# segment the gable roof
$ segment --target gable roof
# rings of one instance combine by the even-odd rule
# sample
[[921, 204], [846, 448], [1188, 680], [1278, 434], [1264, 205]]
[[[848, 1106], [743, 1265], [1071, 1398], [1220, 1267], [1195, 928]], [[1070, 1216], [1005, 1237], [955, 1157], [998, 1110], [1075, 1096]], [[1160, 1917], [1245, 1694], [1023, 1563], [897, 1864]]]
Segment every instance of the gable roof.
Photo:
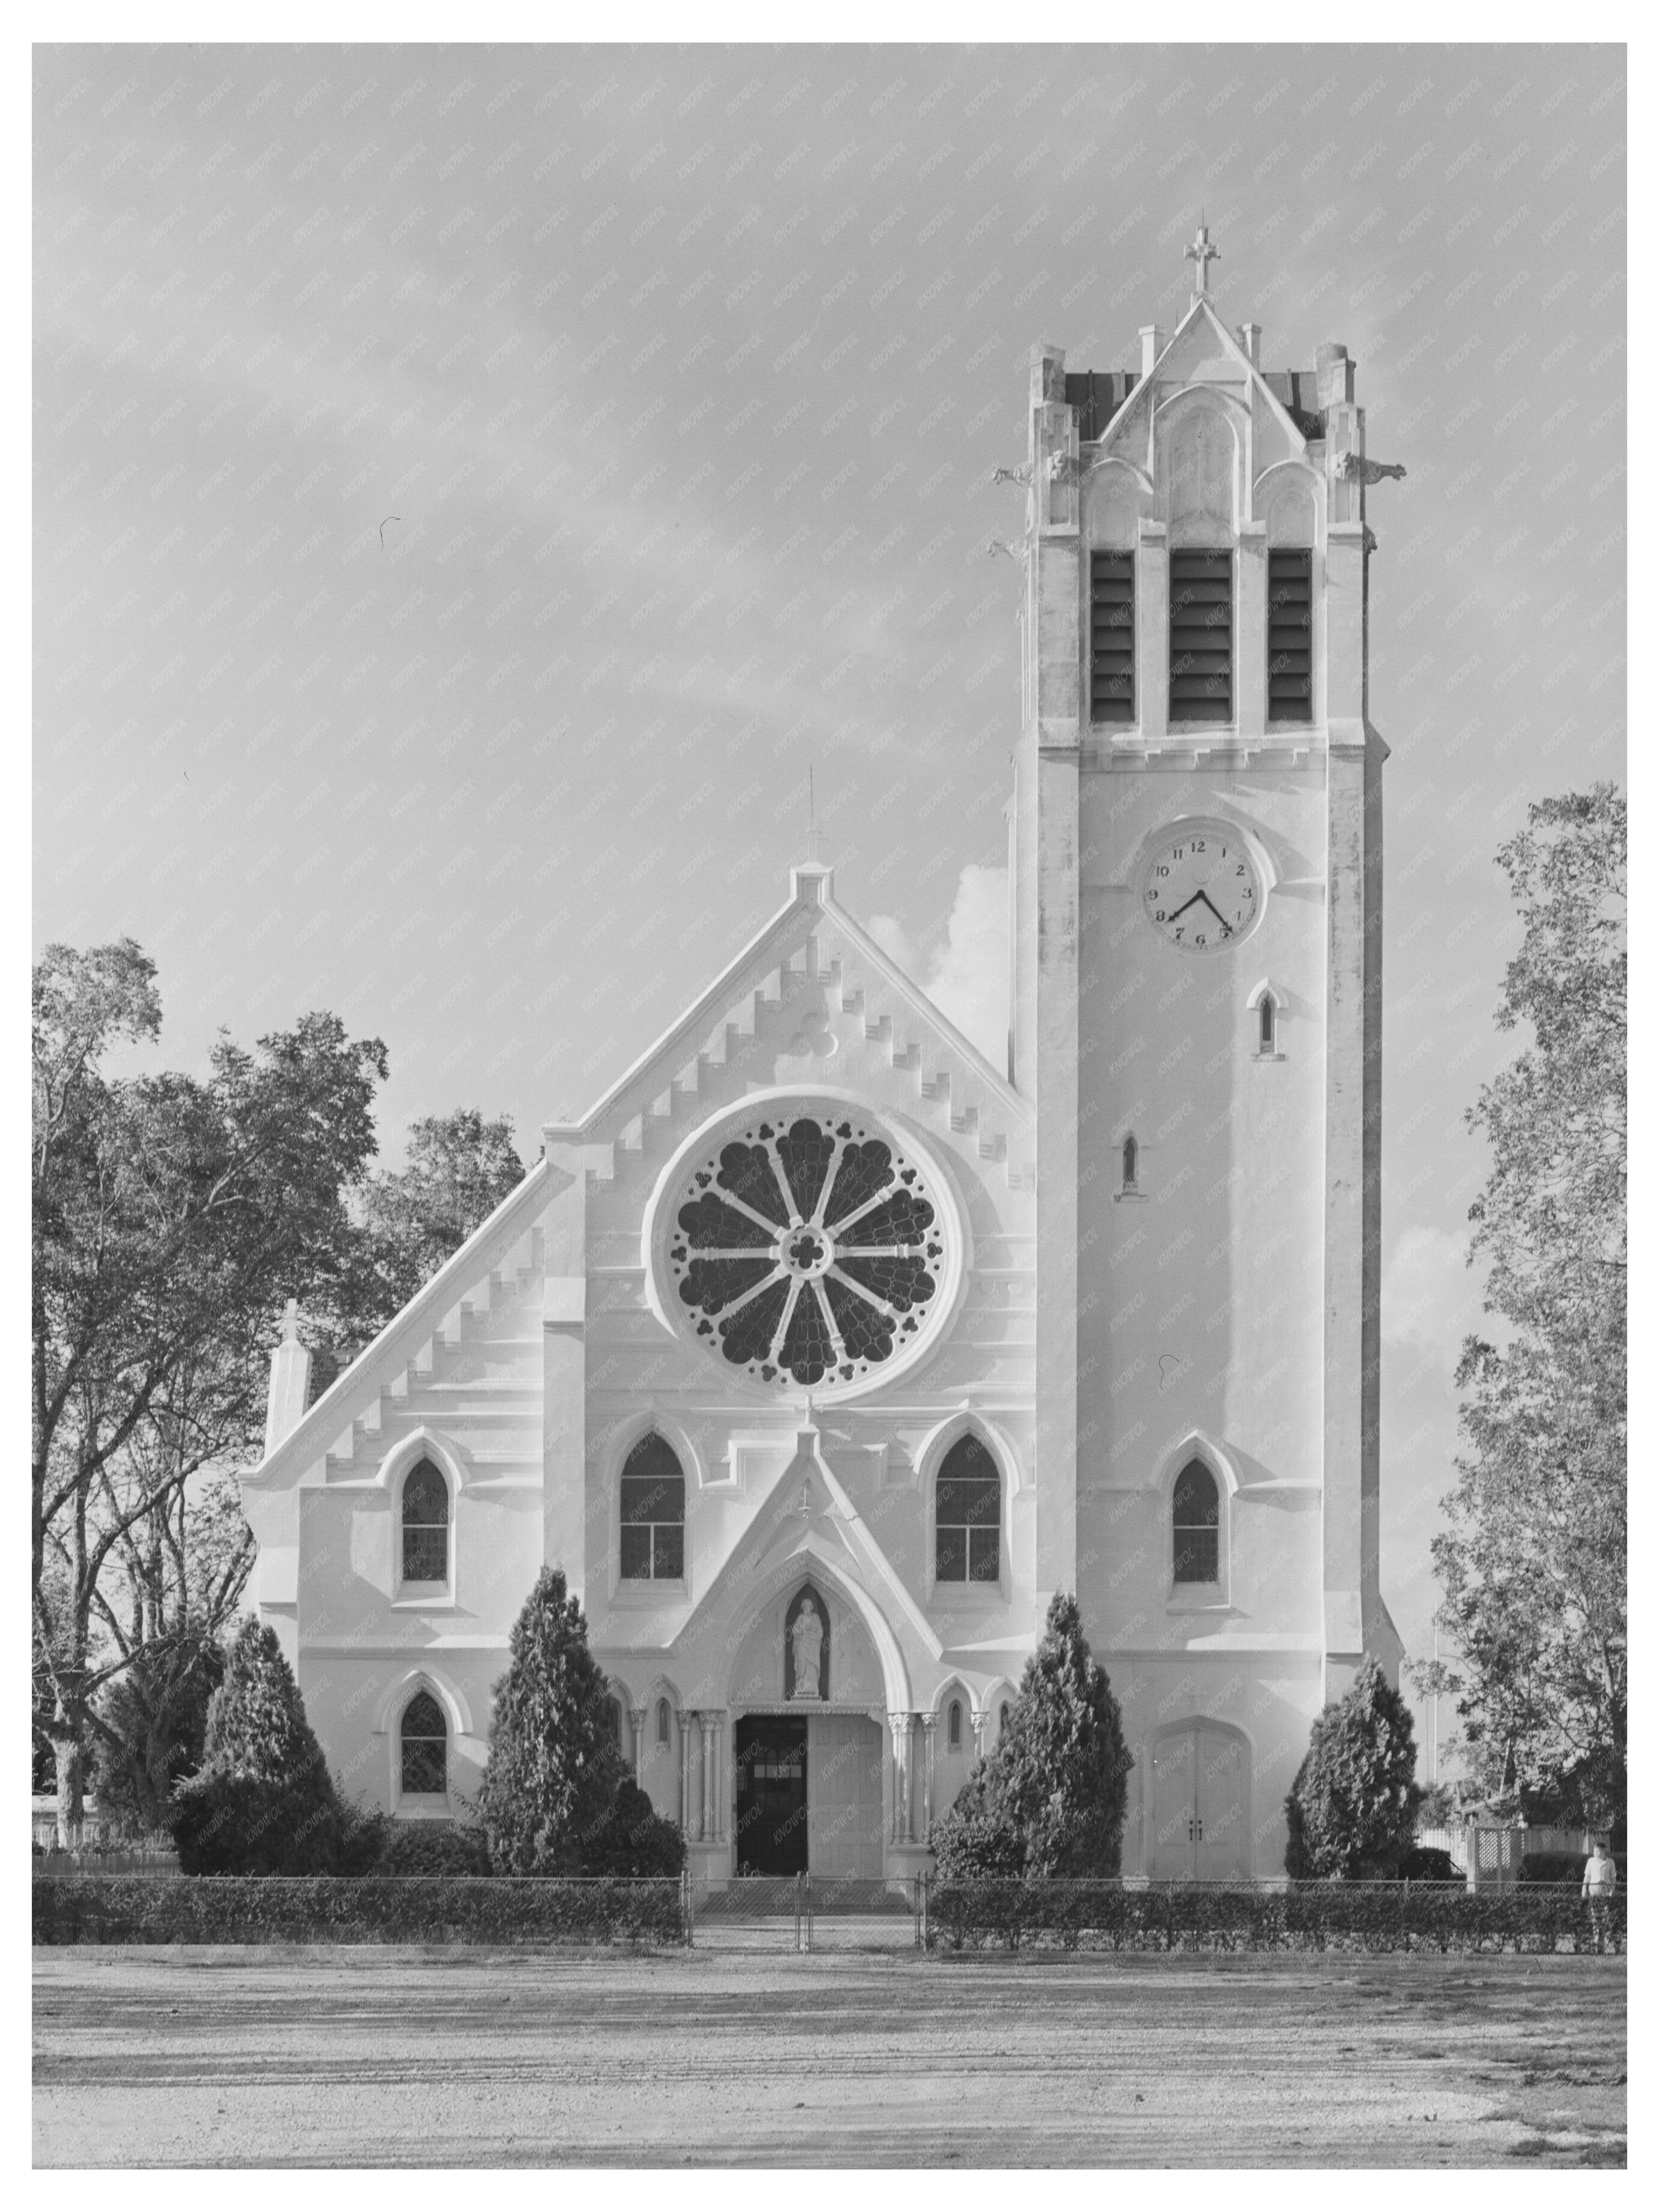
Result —
[[[1324, 422], [1294, 404], [1304, 372], [1267, 373], [1253, 363], [1237, 337], [1220, 318], [1207, 295], [1196, 297], [1154, 362], [1152, 372], [1135, 384], [1105, 427], [1098, 444], [1103, 455], [1114, 447], [1131, 422], [1144, 423], [1166, 366], [1179, 374], [1178, 352], [1186, 347], [1194, 326], [1203, 321], [1215, 333], [1251, 388], [1260, 392], [1296, 449], [1304, 451], [1310, 440], [1325, 436]], [[1285, 385], [1285, 397], [1275, 386]]]
[[821, 932], [839, 939], [902, 1005], [932, 1044], [934, 1060], [955, 1060], [1025, 1132], [1033, 1127], [1034, 1109], [833, 897], [833, 870], [811, 861], [791, 869], [791, 897], [673, 1024], [576, 1122], [544, 1125], [544, 1158], [398, 1314], [331, 1383], [295, 1427], [240, 1480], [258, 1490], [280, 1490], [326, 1455], [351, 1425], [378, 1403], [381, 1389], [401, 1376], [458, 1304], [526, 1240], [547, 1204], [568, 1182], [568, 1171], [550, 1158], [554, 1146], [612, 1143], [674, 1080], [721, 1021]]

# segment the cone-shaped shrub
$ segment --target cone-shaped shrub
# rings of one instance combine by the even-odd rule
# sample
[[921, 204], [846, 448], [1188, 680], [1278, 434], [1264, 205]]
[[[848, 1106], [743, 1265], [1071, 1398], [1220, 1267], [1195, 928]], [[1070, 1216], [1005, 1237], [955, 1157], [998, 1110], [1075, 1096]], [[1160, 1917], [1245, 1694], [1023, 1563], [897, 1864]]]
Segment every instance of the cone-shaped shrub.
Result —
[[1118, 1875], [1131, 1759], [1124, 1742], [1120, 1711], [1105, 1674], [1091, 1655], [1075, 1597], [1057, 1592], [1000, 1740], [988, 1758], [978, 1764], [953, 1807], [934, 1825], [932, 1839], [941, 1875], [1088, 1878]]
[[509, 1669], [495, 1687], [489, 1754], [477, 1802], [495, 1871], [518, 1875], [577, 1873], [611, 1814], [623, 1775], [611, 1705], [603, 1674], [589, 1652], [586, 1623], [579, 1601], [568, 1595], [562, 1571], [544, 1568], [511, 1632]]
[[203, 1763], [197, 1775], [180, 1787], [174, 1800], [173, 1826], [182, 1869], [187, 1873], [295, 1874], [329, 1872], [334, 1869], [343, 1827], [343, 1812], [321, 1749], [308, 1723], [298, 1686], [270, 1629], [250, 1619], [231, 1644], [223, 1679], [209, 1705]]
[[623, 1778], [607, 1818], [589, 1839], [583, 1856], [584, 1873], [635, 1877], [674, 1875], [683, 1871], [686, 1858], [684, 1838], [678, 1823], [658, 1814], [647, 1792], [630, 1778]]
[[1367, 1658], [1344, 1698], [1325, 1708], [1313, 1723], [1310, 1747], [1285, 1802], [1288, 1834], [1285, 1870], [1294, 1878], [1393, 1879], [1413, 1843], [1416, 1811], [1422, 1793], [1415, 1780], [1416, 1750], [1410, 1711], [1374, 1658]]

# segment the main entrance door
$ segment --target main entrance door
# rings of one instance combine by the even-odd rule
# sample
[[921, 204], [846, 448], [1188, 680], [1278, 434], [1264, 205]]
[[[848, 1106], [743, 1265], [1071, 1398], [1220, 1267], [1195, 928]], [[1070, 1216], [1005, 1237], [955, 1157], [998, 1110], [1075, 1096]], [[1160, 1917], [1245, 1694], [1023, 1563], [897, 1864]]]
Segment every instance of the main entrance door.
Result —
[[1163, 1736], [1155, 1746], [1152, 1759], [1152, 1835], [1150, 1873], [1155, 1880], [1225, 1880], [1249, 1874], [1248, 1821], [1249, 1792], [1248, 1757], [1243, 1741], [1230, 1730], [1200, 1724]]
[[883, 1736], [878, 1725], [864, 1715], [814, 1715], [808, 1723], [811, 1750], [808, 1800], [809, 1867], [813, 1876], [878, 1879], [883, 1873]]
[[734, 1733], [737, 1794], [736, 1871], [740, 1875], [792, 1875], [805, 1871], [808, 1864], [807, 1782], [807, 1721], [790, 1715], [750, 1715], [738, 1718]]

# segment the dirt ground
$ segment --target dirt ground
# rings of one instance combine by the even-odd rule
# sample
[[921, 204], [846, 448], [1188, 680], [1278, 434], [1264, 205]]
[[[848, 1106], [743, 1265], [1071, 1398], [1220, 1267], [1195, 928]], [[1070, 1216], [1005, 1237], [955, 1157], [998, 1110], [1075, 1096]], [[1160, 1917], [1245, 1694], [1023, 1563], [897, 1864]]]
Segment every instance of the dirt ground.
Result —
[[786, 1930], [749, 1944], [647, 1954], [404, 1948], [43, 1949], [34, 1955], [34, 2163], [43, 2166], [1623, 2166], [1626, 2152], [1626, 1961], [1621, 1958], [930, 1957], [855, 1944], [794, 1956]]

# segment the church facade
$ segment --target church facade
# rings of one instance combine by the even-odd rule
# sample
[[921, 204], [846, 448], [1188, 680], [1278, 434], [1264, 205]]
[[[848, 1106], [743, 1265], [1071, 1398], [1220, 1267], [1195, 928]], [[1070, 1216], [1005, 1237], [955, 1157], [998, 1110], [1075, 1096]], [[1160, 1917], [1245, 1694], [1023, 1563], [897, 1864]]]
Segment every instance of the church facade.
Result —
[[839, 903], [827, 865], [797, 866], [780, 909], [648, 1053], [579, 1121], [550, 1124], [526, 1181], [317, 1402], [292, 1324], [274, 1358], [265, 1455], [242, 1485], [259, 1552], [256, 1598], [295, 1668], [314, 1729], [349, 1791], [405, 1818], [447, 1817], [477, 1790], [512, 1624], [544, 1563], [563, 1568], [613, 1691], [619, 1742], [658, 1808], [684, 1825], [694, 1870], [896, 1875], [927, 1864], [929, 1826], [998, 1735], [1054, 1591], [1075, 1590], [1134, 1754], [1123, 1869], [1152, 1878], [1279, 1874], [1285, 1799], [1316, 1714], [1372, 1653], [1394, 1674], [1400, 1647], [1378, 1589], [1378, 1352], [1382, 744], [1366, 713], [1364, 422], [1342, 347], [1302, 371], [1264, 372], [1255, 325], [1229, 329], [1210, 301], [1200, 232], [1192, 305], [1172, 335], [1148, 328], [1136, 369], [1074, 373], [1051, 346], [1033, 349], [1026, 460], [1022, 729], [1009, 813], [1011, 1020], [1006, 1065], [988, 1061]]

